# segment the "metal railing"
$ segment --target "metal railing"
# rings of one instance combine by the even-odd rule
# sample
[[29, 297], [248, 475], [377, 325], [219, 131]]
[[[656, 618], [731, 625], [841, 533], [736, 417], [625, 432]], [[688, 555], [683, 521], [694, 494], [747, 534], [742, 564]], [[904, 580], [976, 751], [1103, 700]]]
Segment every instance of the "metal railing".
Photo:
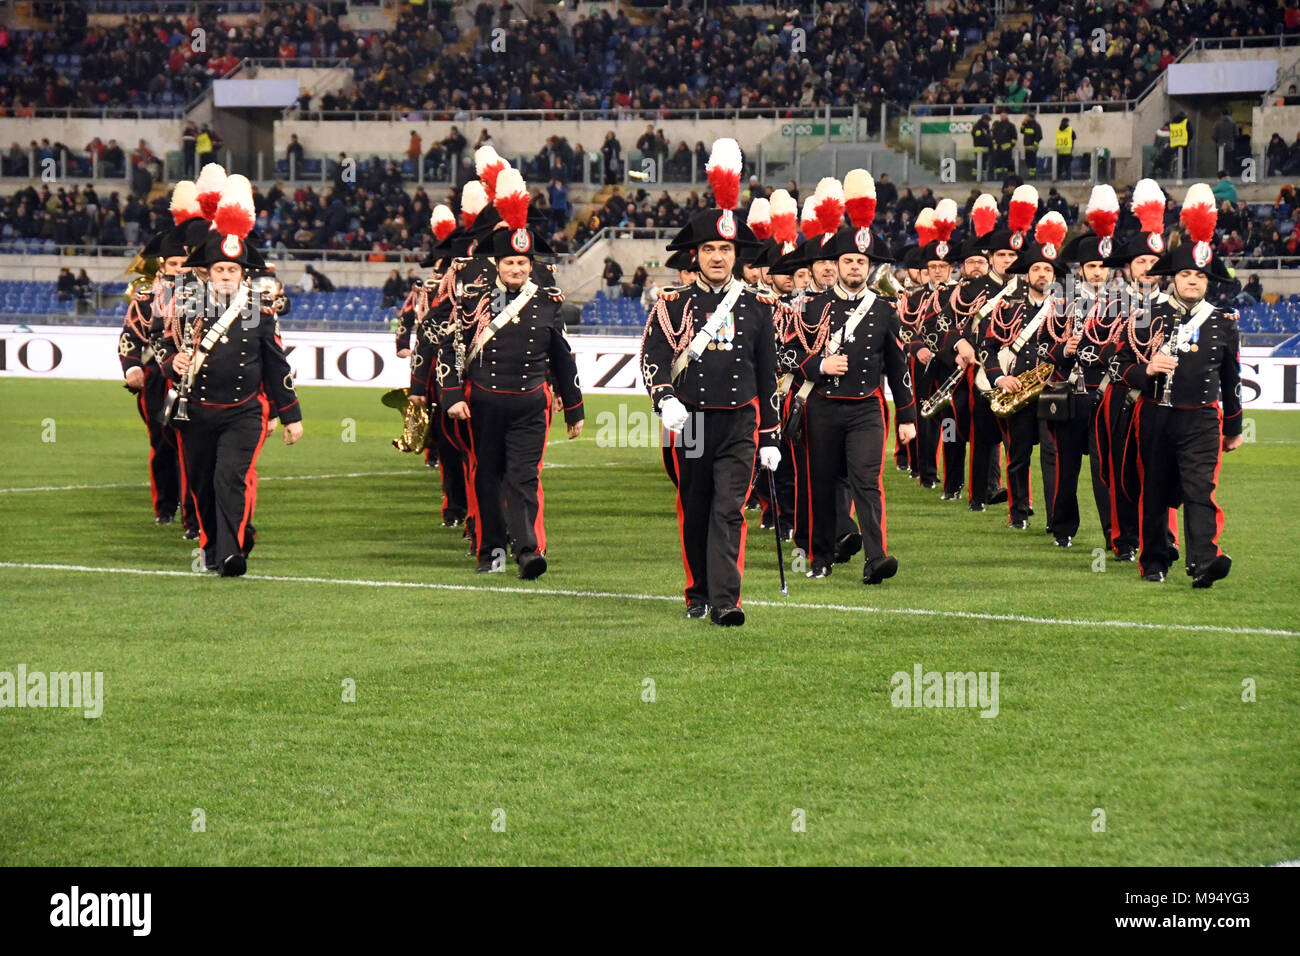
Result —
[[831, 117], [843, 119], [857, 116], [860, 108], [856, 106], [811, 108], [795, 107], [744, 108], [653, 109], [594, 108], [590, 109], [496, 110], [418, 109], [302, 111], [295, 107], [286, 108], [283, 118], [310, 121], [352, 121], [473, 123], [481, 120], [510, 121], [576, 121], [581, 122], [642, 121], [651, 122], [677, 120], [699, 121], [782, 120], [823, 120], [829, 108]]

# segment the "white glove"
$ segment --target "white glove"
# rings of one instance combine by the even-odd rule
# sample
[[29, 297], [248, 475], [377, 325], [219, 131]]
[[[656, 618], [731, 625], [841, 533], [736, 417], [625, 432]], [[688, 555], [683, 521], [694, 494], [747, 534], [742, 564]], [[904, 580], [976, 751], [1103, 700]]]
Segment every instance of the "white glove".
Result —
[[675, 434], [680, 434], [689, 418], [689, 413], [685, 406], [676, 397], [670, 397], [661, 402], [659, 412], [664, 425], [669, 431]]
[[780, 464], [781, 458], [781, 454], [778, 448], [772, 447], [765, 447], [759, 449], [759, 458], [761, 467], [770, 471], [775, 472]]

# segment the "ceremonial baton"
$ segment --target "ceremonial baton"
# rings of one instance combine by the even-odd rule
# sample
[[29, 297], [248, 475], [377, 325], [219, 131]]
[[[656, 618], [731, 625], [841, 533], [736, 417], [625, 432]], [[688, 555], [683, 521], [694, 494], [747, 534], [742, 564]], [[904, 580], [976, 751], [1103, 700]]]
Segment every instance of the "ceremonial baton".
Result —
[[777, 497], [773, 470], [768, 470], [770, 502], [773, 515], [780, 580], [781, 593], [788, 596], [788, 588], [784, 568], [782, 545], [782, 535], [780, 521], [780, 513]]

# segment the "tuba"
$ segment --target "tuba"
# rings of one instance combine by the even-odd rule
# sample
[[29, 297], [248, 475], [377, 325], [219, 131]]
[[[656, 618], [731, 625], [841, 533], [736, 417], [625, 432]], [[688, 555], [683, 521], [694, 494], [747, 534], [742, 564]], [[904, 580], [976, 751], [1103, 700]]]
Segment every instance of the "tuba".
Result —
[[403, 429], [398, 438], [393, 439], [392, 444], [401, 452], [422, 452], [426, 449], [430, 427], [430, 417], [428, 404], [416, 405], [410, 398], [408, 388], [392, 389], [381, 397], [381, 401], [385, 406], [397, 409], [402, 413]]

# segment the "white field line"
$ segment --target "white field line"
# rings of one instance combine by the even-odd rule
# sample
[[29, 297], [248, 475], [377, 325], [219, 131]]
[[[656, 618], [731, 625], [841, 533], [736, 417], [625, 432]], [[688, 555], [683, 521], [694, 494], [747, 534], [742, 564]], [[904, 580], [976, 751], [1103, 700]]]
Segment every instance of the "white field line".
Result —
[[[259, 482], [276, 481], [297, 481], [422, 474], [417, 468], [400, 470], [311, 475], [267, 476], [259, 476]], [[0, 488], [0, 494], [13, 494], [33, 492], [53, 492], [62, 491], [149, 487], [149, 482], [132, 482], [124, 483], [86, 484], [59, 486], [47, 486]], [[569, 464], [545, 462], [544, 469], [565, 468], [613, 467], [624, 463], [617, 462]]]
[[[1170, 624], [1120, 620], [1036, 617], [1021, 615], [915, 608], [887, 608], [865, 605], [847, 605], [758, 600], [746, 600], [745, 606], [778, 608], [1022, 623], [1070, 627], [1151, 630], [1201, 633], [1300, 637], [1300, 632], [1290, 630], [1205, 624]], [[365, 587], [553, 596], [684, 603], [682, 596], [621, 592], [587, 591], [522, 585], [515, 587], [299, 576], [246, 574], [246, 580], [307, 584], [343, 585]], [[0, 561], [0, 568], [92, 573], [195, 578], [212, 576], [203, 572]]]

